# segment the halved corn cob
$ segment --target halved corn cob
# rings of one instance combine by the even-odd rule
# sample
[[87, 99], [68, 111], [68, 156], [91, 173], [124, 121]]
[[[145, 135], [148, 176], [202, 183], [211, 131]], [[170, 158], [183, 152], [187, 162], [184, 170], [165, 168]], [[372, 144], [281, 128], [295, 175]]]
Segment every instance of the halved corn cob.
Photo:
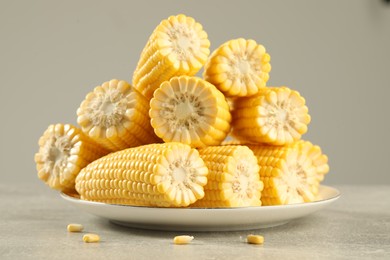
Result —
[[179, 77], [174, 77], [169, 81], [163, 82], [159, 88], [155, 91], [154, 96], [150, 102], [150, 109], [149, 114], [151, 119], [151, 123], [157, 136], [161, 138], [166, 142], [180, 142], [191, 145], [193, 147], [204, 147], [208, 145], [218, 145], [223, 141], [230, 130], [231, 115], [226, 100], [221, 92], [216, 89], [213, 85], [197, 77], [181, 76]]
[[204, 187], [205, 193], [204, 198], [196, 202], [191, 206], [198, 207], [234, 207], [257, 206], [261, 206], [261, 192], [263, 188], [263, 184], [259, 177], [259, 168], [256, 158], [251, 150], [245, 146], [210, 146], [199, 150], [200, 155], [209, 170], [207, 185]]
[[78, 116], [77, 121], [84, 133], [109, 150], [114, 151], [145, 144], [159, 142], [159, 139], [154, 135], [148, 114], [149, 105], [147, 100], [126, 81], [113, 79], [98, 86], [91, 92], [86, 97], [77, 111]]
[[208, 170], [199, 155], [198, 151], [185, 144], [177, 143], [165, 143], [163, 144], [151, 144], [127, 149], [110, 154], [93, 162], [81, 171], [76, 180], [76, 189], [81, 196], [81, 199], [115, 204], [120, 204], [144, 206], [175, 207], [184, 207], [189, 205], [199, 199], [203, 198], [204, 192], [203, 186], [207, 184], [207, 178]]
[[[328, 157], [324, 154], [322, 152], [321, 148], [317, 145], [312, 144], [310, 141], [300, 140], [288, 145], [292, 147], [296, 146], [295, 149], [299, 149], [300, 153], [303, 156], [308, 157], [311, 161], [313, 166], [315, 167], [317, 180], [320, 182], [324, 180], [324, 176], [329, 172]], [[250, 143], [240, 141], [236, 139], [231, 138], [228, 140], [224, 140], [221, 145], [231, 146], [232, 145], [243, 145], [252, 147], [270, 147], [267, 145], [262, 145], [248, 144]], [[318, 189], [314, 186], [312, 186], [314, 194], [318, 195]], [[274, 147], [276, 149], [279, 147]]]
[[[312, 162], [313, 166], [315, 167], [317, 180], [320, 182], [324, 180], [324, 176], [329, 172], [328, 157], [324, 154], [322, 152], [321, 148], [317, 145], [312, 144], [310, 141], [301, 140], [297, 142], [294, 145], [298, 146], [302, 153], [306, 155]], [[313, 192], [317, 195], [318, 194], [318, 190], [316, 190], [314, 186], [313, 188]]]
[[254, 153], [257, 158], [260, 169], [259, 171], [260, 177], [264, 184], [264, 188], [261, 198], [263, 205], [279, 205], [314, 201], [318, 192], [319, 185], [329, 168], [327, 164], [327, 157], [322, 154], [318, 146], [313, 146], [309, 141], [300, 141], [287, 146], [280, 146], [260, 145], [248, 144], [248, 146]]
[[308, 113], [308, 109], [305, 104], [305, 100], [298, 92], [285, 87], [269, 87], [267, 88], [262, 88], [257, 95], [251, 97], [239, 98], [235, 100], [233, 114], [232, 133], [234, 137], [244, 142], [261, 143], [266, 143], [274, 145], [283, 145], [292, 143], [300, 139], [303, 134], [307, 132], [307, 126], [310, 122], [311, 118]]
[[270, 60], [270, 55], [266, 51], [263, 45], [257, 44], [256, 41], [240, 38], [228, 41], [217, 48], [210, 56], [206, 63], [203, 75], [204, 79], [212, 83], [222, 92], [228, 97], [235, 97], [250, 96], [256, 94], [260, 88], [265, 87], [269, 77], [269, 73], [271, 69]]
[[193, 18], [180, 14], [176, 16], [171, 16], [167, 19], [162, 21], [154, 30], [141, 54], [140, 59], [133, 75], [133, 84], [137, 90], [143, 94], [146, 98], [150, 99], [153, 95], [154, 90], [158, 88], [162, 82], [168, 80], [174, 76], [185, 75], [191, 76], [196, 74], [202, 67], [205, 63], [210, 52], [209, 48], [210, 43], [207, 37], [207, 33], [203, 30], [202, 25], [196, 22]]
[[103, 148], [88, 137], [79, 129], [72, 125], [68, 124], [57, 124], [55, 125], [50, 125], [39, 140], [39, 150], [35, 155], [36, 166], [38, 173], [38, 177], [53, 189], [61, 190], [67, 192], [72, 192], [75, 188], [75, 179], [81, 169], [91, 162], [109, 153], [109, 150]]

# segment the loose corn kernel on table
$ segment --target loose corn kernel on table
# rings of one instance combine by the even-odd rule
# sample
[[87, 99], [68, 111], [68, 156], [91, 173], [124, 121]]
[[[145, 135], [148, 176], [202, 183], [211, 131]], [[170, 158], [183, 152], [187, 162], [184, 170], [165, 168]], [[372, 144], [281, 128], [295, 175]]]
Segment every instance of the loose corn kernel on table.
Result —
[[[390, 259], [390, 185], [376, 186], [356, 186], [346, 185], [334, 186], [343, 193], [340, 199], [323, 210], [301, 219], [295, 220], [281, 226], [265, 229], [249, 231], [221, 232], [202, 233], [198, 232], [166, 232], [127, 228], [115, 225], [105, 220], [80, 211], [62, 199], [58, 193], [49, 189], [37, 180], [31, 183], [9, 182], [1, 182], [0, 187], [0, 259], [200, 259], [372, 259]], [[194, 236], [194, 240], [186, 245], [174, 245], [173, 237], [183, 234]], [[256, 245], [246, 244], [246, 238], [250, 233], [264, 236], [264, 245]], [[100, 243], [84, 243], [82, 237], [88, 233], [97, 233], [100, 237]], [[69, 233], [66, 226], [71, 223], [80, 223], [85, 227], [82, 233]]]

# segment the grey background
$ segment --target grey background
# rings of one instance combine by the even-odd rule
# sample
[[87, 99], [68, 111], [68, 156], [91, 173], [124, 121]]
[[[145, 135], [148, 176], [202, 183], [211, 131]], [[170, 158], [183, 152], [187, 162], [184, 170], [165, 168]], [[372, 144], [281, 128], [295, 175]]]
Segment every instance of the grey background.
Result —
[[38, 148], [37, 141], [49, 124], [62, 122], [76, 124], [76, 110], [87, 93], [102, 82], [115, 78], [130, 80], [141, 51], [154, 27], [163, 19], [175, 14], [183, 13], [193, 17], [202, 24], [209, 35], [212, 50], [227, 40], [239, 37], [251, 38], [264, 45], [271, 56], [272, 69], [269, 85], [286, 85], [297, 90], [306, 98], [312, 120], [305, 138], [320, 146], [329, 157], [331, 170], [325, 180], [326, 184], [390, 184], [390, 172], [388, 168], [390, 140], [389, 106], [390, 82], [390, 6], [379, 0], [279, 1], [129, 1], [8, 1], [0, 0], [0, 7], [0, 139], [0, 168], [1, 180], [19, 180], [23, 182], [38, 182], [33, 157]]

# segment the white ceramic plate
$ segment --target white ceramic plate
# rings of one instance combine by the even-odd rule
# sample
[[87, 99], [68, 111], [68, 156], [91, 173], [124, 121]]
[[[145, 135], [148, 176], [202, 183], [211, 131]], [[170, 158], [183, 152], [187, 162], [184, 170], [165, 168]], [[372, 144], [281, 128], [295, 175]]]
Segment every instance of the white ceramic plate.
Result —
[[85, 211], [98, 216], [108, 219], [112, 222], [122, 225], [139, 228], [158, 230], [191, 231], [223, 231], [246, 230], [256, 229], [282, 225], [294, 219], [308, 215], [321, 209], [338, 199], [341, 193], [336, 189], [328, 186], [320, 186], [319, 195], [321, 199], [314, 202], [277, 206], [246, 207], [240, 208], [213, 208], [209, 209], [197, 208], [159, 208], [117, 205], [86, 201], [61, 193], [61, 196], [66, 200]]

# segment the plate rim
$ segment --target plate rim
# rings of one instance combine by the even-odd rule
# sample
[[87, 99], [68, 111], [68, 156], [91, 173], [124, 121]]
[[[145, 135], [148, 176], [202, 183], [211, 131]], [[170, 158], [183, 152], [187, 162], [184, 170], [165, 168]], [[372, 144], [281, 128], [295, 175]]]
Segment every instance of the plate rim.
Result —
[[107, 203], [84, 200], [74, 197], [63, 192], [60, 192], [60, 196], [64, 199], [73, 203], [88, 205], [103, 206], [109, 206], [130, 208], [134, 208], [148, 210], [162, 210], [166, 211], [183, 210], [189, 210], [193, 211], [198, 210], [208, 210], [223, 211], [230, 210], [228, 211], [237, 210], [241, 210], [278, 209], [285, 209], [291, 207], [301, 207], [313, 205], [317, 204], [321, 204], [339, 199], [342, 194], [340, 190], [334, 187], [327, 185], [320, 185], [319, 188], [324, 189], [332, 190], [335, 194], [332, 196], [310, 202], [297, 203], [282, 205], [257, 206], [235, 207], [193, 207], [161, 207], [143, 206], [131, 205], [111, 204]]
[[259, 229], [273, 227], [286, 224], [292, 220], [304, 217], [318, 211], [327, 206], [336, 200], [341, 196], [341, 192], [336, 188], [324, 185], [320, 185], [319, 193], [323, 198], [312, 202], [283, 205], [222, 208], [192, 208], [188, 207], [178, 208], [170, 208], [111, 204], [82, 200], [76, 197], [67, 195], [62, 193], [61, 196], [74, 206], [86, 212], [101, 218], [107, 219], [110, 222], [123, 226], [150, 230], [169, 231], [182, 231], [211, 232], [238, 231]]

